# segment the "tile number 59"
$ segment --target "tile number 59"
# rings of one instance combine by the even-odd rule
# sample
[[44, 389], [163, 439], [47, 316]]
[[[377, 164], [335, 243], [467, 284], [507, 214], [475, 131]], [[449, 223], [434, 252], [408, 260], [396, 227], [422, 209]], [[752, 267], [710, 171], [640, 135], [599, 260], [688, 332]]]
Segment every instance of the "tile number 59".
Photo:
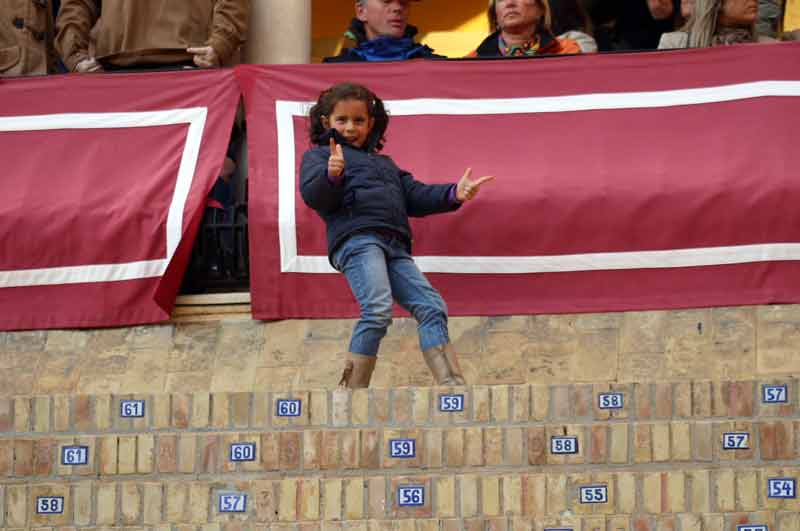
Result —
[[64, 497], [37, 497], [36, 502], [36, 514], [62, 514], [64, 506]]
[[464, 394], [458, 394], [448, 395], [444, 394], [439, 396], [439, 410], [442, 412], [460, 412], [464, 411]]

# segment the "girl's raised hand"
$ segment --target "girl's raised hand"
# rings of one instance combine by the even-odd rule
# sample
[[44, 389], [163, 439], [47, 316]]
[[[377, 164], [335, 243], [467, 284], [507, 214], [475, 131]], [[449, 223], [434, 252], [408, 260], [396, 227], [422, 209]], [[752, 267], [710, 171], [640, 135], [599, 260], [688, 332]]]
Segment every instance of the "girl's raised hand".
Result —
[[474, 181], [470, 179], [471, 172], [471, 168], [468, 168], [463, 176], [457, 184], [456, 195], [456, 199], [460, 202], [468, 201], [474, 198], [483, 184], [490, 181], [494, 180], [495, 176], [483, 176]]
[[330, 138], [330, 156], [328, 162], [328, 175], [334, 177], [340, 177], [344, 172], [345, 166], [345, 162], [342, 147], [335, 142], [334, 138]]

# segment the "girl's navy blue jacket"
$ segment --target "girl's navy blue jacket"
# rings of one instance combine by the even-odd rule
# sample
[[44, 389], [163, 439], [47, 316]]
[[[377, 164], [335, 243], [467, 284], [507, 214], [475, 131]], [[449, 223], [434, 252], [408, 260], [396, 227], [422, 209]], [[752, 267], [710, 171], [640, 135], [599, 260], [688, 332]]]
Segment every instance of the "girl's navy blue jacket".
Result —
[[335, 135], [337, 142], [342, 145], [345, 162], [344, 179], [336, 186], [328, 177], [329, 142], [331, 131], [320, 138], [320, 145], [305, 152], [300, 169], [301, 194], [305, 203], [318, 212], [326, 223], [329, 260], [341, 243], [354, 233], [370, 230], [389, 231], [396, 234], [404, 240], [410, 254], [412, 235], [408, 218], [457, 210], [461, 204], [451, 199], [451, 189], [456, 185], [450, 184], [428, 185], [415, 180], [411, 174], [398, 168], [388, 156], [372, 153], [350, 146], [339, 134]]

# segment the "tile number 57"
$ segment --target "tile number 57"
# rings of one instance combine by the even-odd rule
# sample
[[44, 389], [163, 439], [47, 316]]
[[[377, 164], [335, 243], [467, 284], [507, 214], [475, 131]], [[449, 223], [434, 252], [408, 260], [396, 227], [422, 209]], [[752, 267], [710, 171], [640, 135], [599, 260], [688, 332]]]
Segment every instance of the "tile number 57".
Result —
[[219, 495], [219, 513], [241, 513], [246, 511], [246, 494], [240, 493], [228, 493]]

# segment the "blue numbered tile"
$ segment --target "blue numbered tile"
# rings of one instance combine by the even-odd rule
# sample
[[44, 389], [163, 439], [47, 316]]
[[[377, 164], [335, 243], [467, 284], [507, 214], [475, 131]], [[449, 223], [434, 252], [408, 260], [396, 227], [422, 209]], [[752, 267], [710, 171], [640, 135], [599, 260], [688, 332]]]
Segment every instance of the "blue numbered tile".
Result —
[[762, 402], [768, 404], [773, 404], [788, 403], [788, 385], [770, 385], [766, 384], [762, 386]]
[[220, 493], [218, 499], [218, 512], [223, 513], [242, 513], [246, 512], [247, 500], [247, 495], [243, 493]]
[[439, 396], [439, 411], [444, 412], [464, 412], [464, 394], [443, 394]]
[[408, 486], [400, 486], [397, 490], [397, 504], [401, 507], [420, 507], [425, 505], [425, 491], [424, 486], [410, 485]]
[[768, 478], [768, 498], [774, 498], [793, 499], [797, 498], [797, 480], [794, 478]]
[[51, 496], [49, 497], [36, 497], [36, 514], [62, 514], [64, 510], [64, 497]]
[[88, 465], [88, 456], [89, 450], [88, 446], [65, 446], [61, 448], [61, 465], [66, 466], [71, 466]]
[[608, 489], [607, 485], [596, 485], [594, 486], [590, 486], [580, 487], [580, 503], [584, 504], [607, 503], [608, 501]]
[[229, 457], [231, 462], [247, 462], [256, 460], [256, 447], [255, 443], [234, 443], [230, 445], [230, 453]]
[[610, 392], [608, 393], [600, 393], [598, 396], [598, 405], [599, 409], [622, 409], [624, 406], [624, 394], [620, 392]]
[[279, 399], [276, 403], [276, 416], [281, 417], [299, 417], [301, 414], [301, 401], [294, 399]]
[[723, 450], [730, 450], [749, 449], [749, 432], [727, 432], [723, 434]]
[[761, 524], [755, 525], [757, 524], [747, 524], [743, 525], [737, 525], [737, 531], [768, 531], [768, 526]]
[[390, 439], [390, 458], [412, 458], [416, 457], [416, 443], [415, 439]]
[[550, 450], [552, 454], [577, 454], [579, 450], [578, 440], [576, 436], [553, 436], [551, 439]]
[[145, 400], [120, 400], [120, 416], [123, 418], [143, 418], [145, 414]]

